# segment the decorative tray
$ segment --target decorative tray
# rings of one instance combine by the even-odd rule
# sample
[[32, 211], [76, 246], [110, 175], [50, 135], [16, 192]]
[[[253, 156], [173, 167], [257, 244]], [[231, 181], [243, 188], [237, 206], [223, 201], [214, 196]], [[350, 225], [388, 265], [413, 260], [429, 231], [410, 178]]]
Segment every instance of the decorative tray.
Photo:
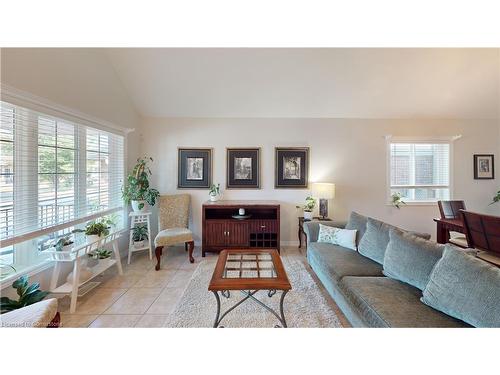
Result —
[[251, 214], [243, 215], [235, 214], [237, 215], [232, 215], [232, 218], [239, 220], [243, 220], [248, 219], [252, 216]]

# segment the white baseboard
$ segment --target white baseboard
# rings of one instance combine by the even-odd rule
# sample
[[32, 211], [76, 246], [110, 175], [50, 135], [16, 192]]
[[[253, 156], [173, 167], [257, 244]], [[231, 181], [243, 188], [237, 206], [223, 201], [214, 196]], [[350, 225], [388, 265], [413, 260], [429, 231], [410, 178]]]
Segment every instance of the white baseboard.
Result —
[[298, 247], [299, 245], [299, 241], [295, 240], [296, 241], [280, 241], [280, 246]]

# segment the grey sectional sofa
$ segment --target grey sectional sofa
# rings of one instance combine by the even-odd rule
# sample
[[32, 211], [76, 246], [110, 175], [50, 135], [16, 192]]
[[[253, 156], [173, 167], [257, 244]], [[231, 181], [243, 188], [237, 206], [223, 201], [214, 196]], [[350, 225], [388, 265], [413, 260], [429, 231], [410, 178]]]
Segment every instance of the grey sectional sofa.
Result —
[[[307, 260], [311, 267], [351, 324], [355, 327], [467, 327], [467, 324], [434, 309], [421, 302], [422, 290], [410, 285], [388, 277], [384, 277], [382, 264], [362, 255], [356, 251], [335, 245], [317, 242], [319, 227], [319, 222], [309, 222], [304, 224], [304, 230], [307, 235]], [[366, 217], [353, 213], [347, 225], [347, 229], [358, 229], [358, 245], [366, 231]], [[321, 224], [344, 228], [345, 223], [333, 222], [321, 222]], [[384, 249], [380, 249], [383, 256]]]

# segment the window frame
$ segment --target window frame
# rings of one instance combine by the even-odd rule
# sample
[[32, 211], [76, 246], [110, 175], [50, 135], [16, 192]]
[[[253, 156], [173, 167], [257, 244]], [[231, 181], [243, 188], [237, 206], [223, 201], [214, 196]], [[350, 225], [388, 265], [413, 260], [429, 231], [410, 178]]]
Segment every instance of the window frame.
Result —
[[[435, 137], [427, 137], [423, 136], [419, 137], [409, 137], [389, 135], [385, 136], [386, 142], [386, 205], [392, 206], [391, 190], [395, 187], [391, 183], [391, 144], [399, 143], [418, 144], [449, 144], [449, 158], [448, 162], [449, 176], [449, 185], [418, 185], [404, 186], [411, 188], [415, 187], [432, 188], [449, 188], [449, 200], [453, 199], [454, 193], [454, 175], [453, 171], [454, 159], [454, 141], [460, 139], [462, 135]], [[438, 200], [409, 200], [399, 207], [410, 206], [435, 206]]]

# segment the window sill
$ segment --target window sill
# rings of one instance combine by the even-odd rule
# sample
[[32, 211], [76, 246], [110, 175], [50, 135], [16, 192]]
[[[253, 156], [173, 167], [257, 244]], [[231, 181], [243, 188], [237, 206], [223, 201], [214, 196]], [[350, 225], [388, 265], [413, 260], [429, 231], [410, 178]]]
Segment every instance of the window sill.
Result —
[[[404, 203], [406, 204], [402, 204], [401, 203], [400, 208], [407, 206], [436, 206], [437, 208], [437, 201], [408, 201]], [[388, 202], [387, 204], [386, 202], [386, 206], [392, 206], [394, 207], [392, 203]]]

